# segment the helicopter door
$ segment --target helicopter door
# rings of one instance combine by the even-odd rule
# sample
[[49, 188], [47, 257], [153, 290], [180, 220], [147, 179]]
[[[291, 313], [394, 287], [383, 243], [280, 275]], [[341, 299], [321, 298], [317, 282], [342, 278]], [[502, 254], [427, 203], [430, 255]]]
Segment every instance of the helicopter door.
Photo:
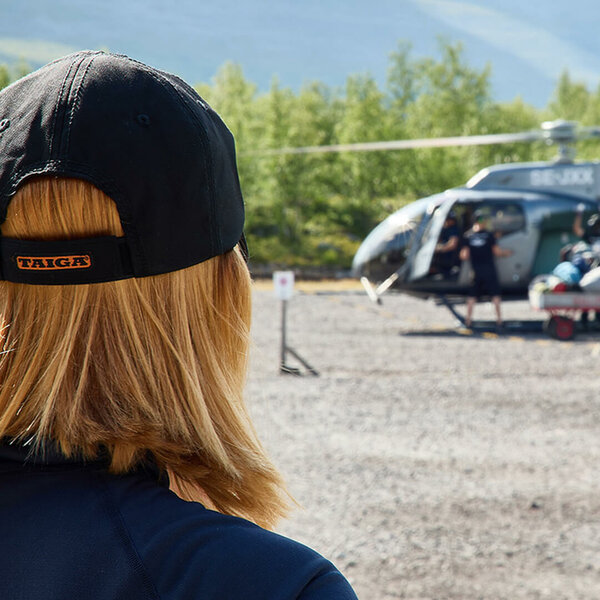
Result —
[[496, 262], [499, 281], [503, 289], [519, 289], [526, 288], [528, 283], [539, 237], [538, 233], [527, 226], [526, 212], [521, 202], [505, 202], [493, 205], [490, 212], [492, 229], [498, 235], [498, 246], [510, 249], [512, 254]]
[[423, 233], [420, 239], [415, 241], [419, 248], [413, 256], [413, 260], [410, 269], [409, 281], [413, 281], [422, 278], [429, 274], [437, 242], [447, 216], [455, 204], [457, 200], [446, 200], [430, 215], [426, 215], [425, 219], [429, 216], [429, 220], [425, 226]]

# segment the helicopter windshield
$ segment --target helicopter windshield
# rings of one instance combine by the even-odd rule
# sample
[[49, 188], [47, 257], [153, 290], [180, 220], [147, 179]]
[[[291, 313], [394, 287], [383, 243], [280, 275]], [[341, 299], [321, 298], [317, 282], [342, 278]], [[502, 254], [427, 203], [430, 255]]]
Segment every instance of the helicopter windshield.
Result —
[[355, 276], [365, 276], [374, 281], [381, 281], [402, 266], [406, 259], [408, 247], [428, 207], [431, 203], [431, 198], [425, 198], [414, 202], [400, 209], [388, 217], [373, 230], [362, 243], [353, 260], [352, 271]]

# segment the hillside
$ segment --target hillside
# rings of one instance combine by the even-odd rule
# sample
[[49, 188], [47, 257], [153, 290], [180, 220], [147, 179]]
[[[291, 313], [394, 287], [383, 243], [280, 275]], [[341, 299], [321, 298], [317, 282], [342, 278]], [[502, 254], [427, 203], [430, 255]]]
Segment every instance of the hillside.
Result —
[[49, 3], [39, 0], [3, 0], [0, 9], [0, 61], [12, 63], [21, 57], [34, 67], [72, 50], [87, 48], [108, 48], [174, 72], [193, 83], [208, 81], [227, 59], [241, 64], [248, 78], [265, 91], [275, 75], [281, 84], [297, 89], [306, 81], [319, 80], [333, 86], [342, 85], [349, 74], [369, 71], [383, 84], [390, 54], [400, 39], [410, 41], [417, 56], [437, 55], [437, 36], [464, 43], [466, 57], [475, 68], [491, 63], [493, 92], [497, 100], [512, 100], [519, 94], [524, 100], [539, 107], [546, 104], [561, 70], [567, 67], [573, 76], [595, 88], [600, 70], [600, 39], [595, 31], [600, 13], [600, 5], [593, 0], [558, 1], [551, 4], [542, 1], [492, 0], [484, 2], [462, 2], [451, 0], [377, 0], [368, 3], [355, 0], [305, 0], [301, 3], [285, 0], [275, 3], [264, 0], [242, 1], [226, 0], [216, 3], [183, 0], [167, 5], [157, 0], [59, 0]]

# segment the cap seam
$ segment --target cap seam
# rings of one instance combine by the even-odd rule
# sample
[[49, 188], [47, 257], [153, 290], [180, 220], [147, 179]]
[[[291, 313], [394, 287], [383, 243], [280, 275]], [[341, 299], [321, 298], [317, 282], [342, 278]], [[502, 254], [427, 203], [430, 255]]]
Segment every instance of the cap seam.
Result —
[[59, 124], [58, 121], [61, 104], [63, 103], [63, 98], [65, 98], [65, 91], [68, 84], [68, 91], [66, 91], [66, 101], [64, 109], [64, 115], [62, 115], [62, 123], [63, 127], [61, 131], [61, 140], [59, 143], [58, 155], [60, 156], [60, 150], [62, 138], [65, 134], [64, 129], [64, 125], [67, 118], [67, 114], [71, 109], [68, 100], [77, 73], [86, 56], [79, 59], [79, 61], [71, 63], [68, 71], [63, 81], [59, 95], [58, 95], [52, 127], [52, 133], [50, 141], [50, 157], [53, 157], [54, 153], [54, 145], [55, 138]]
[[20, 185], [24, 177], [29, 176], [41, 175], [45, 173], [53, 173], [75, 178], [79, 175], [86, 176], [94, 180], [89, 182], [97, 187], [106, 186], [104, 192], [114, 201], [121, 206], [123, 202], [116, 200], [114, 196], [121, 198], [122, 194], [112, 180], [106, 179], [96, 171], [83, 164], [66, 159], [54, 159], [33, 163], [23, 167], [15, 172], [11, 179], [11, 183], [4, 195], [9, 198], [13, 196]]
[[73, 68], [74, 63], [70, 63], [67, 71], [63, 80], [59, 94], [57, 95], [52, 118], [51, 129], [50, 128], [51, 133], [49, 147], [49, 156], [52, 157], [53, 155], [54, 141], [54, 136], [56, 129], [56, 123], [58, 118], [58, 114], [65, 86]]
[[[70, 135], [75, 113], [79, 109], [80, 95], [80, 91], [84, 83], [89, 70], [97, 55], [89, 56], [89, 60], [81, 77], [81, 79], [75, 90], [72, 106], [70, 106], [70, 113], [68, 121], [68, 125], [65, 143], [65, 154], [68, 154], [70, 146]], [[78, 72], [86, 57], [86, 56], [78, 66], [77, 70], [73, 76], [73, 82], [74, 82]]]

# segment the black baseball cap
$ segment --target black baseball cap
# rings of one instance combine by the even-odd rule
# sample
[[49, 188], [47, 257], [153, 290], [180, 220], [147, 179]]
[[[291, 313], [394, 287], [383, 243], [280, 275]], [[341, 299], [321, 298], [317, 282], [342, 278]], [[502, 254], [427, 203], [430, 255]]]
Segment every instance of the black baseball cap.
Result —
[[185, 268], [231, 250], [239, 241], [245, 250], [243, 235], [244, 207], [236, 166], [234, 139], [222, 120], [192, 88], [176, 76], [150, 67], [128, 57], [103, 52], [81, 51], [51, 62], [0, 91], [0, 222], [5, 221], [8, 204], [20, 185], [31, 176], [50, 175], [83, 179], [95, 185], [116, 203], [125, 237], [110, 236], [54, 241], [43, 241], [0, 238], [0, 279], [30, 284], [65, 284], [92, 283], [155, 275]]

